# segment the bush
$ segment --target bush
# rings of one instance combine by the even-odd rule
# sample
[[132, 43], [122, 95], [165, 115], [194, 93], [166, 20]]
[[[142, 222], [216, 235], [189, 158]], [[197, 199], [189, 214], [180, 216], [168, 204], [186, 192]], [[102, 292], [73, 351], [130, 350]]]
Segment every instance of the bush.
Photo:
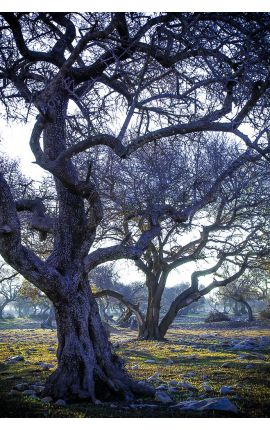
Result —
[[269, 320], [270, 318], [270, 306], [268, 306], [268, 307], [259, 312], [259, 315], [261, 319], [265, 319]]
[[230, 318], [224, 313], [217, 311], [213, 311], [209, 313], [209, 314], [205, 320], [206, 323], [218, 322], [225, 321], [230, 321]]

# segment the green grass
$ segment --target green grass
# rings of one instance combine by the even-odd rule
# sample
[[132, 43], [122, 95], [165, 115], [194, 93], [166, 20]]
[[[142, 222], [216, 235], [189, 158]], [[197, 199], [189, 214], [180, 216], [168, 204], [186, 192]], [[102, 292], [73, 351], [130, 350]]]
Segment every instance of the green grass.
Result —
[[[202, 383], [207, 382], [213, 389], [213, 394], [206, 393], [206, 397], [212, 397], [219, 396], [219, 390], [222, 385], [234, 386], [235, 394], [227, 396], [237, 405], [241, 417], [266, 417], [270, 415], [270, 364], [269, 355], [265, 354], [266, 360], [262, 361], [255, 358], [247, 360], [238, 358], [239, 352], [226, 351], [219, 346], [218, 341], [233, 337], [254, 336], [269, 335], [269, 330], [264, 329], [248, 330], [205, 330], [192, 328], [188, 329], [175, 329], [170, 331], [168, 335], [168, 342], [135, 341], [135, 332], [120, 330], [112, 336], [112, 342], [127, 341], [120, 344], [116, 351], [124, 360], [127, 371], [137, 380], [145, 380], [156, 372], [160, 373], [159, 380], [155, 386], [175, 380], [181, 382], [186, 381], [192, 383], [197, 389], [193, 396], [194, 400], [204, 393]], [[187, 414], [161, 405], [156, 409], [129, 409], [125, 403], [119, 403], [115, 409], [106, 405], [94, 406], [84, 402], [63, 407], [44, 404], [37, 400], [21, 395], [10, 395], [10, 391], [16, 384], [24, 381], [29, 382], [44, 381], [52, 370], [44, 371], [36, 363], [40, 361], [56, 365], [55, 353], [48, 350], [48, 348], [56, 347], [56, 332], [52, 330], [32, 329], [15, 329], [2, 327], [0, 334], [0, 391], [1, 417], [149, 417], [153, 416], [158, 417], [199, 416], [191, 413]], [[10, 365], [4, 364], [5, 359], [15, 355], [24, 355], [25, 361]], [[187, 399], [190, 394], [187, 390], [180, 388], [174, 396], [175, 402]], [[141, 402], [154, 404], [153, 399], [142, 399]], [[210, 413], [206, 416], [227, 416], [219, 413]], [[155, 364], [144, 363], [148, 359], [155, 359]], [[246, 364], [254, 364], [254, 368], [246, 370]], [[210, 338], [200, 338], [207, 333], [214, 336]], [[195, 372], [194, 376], [184, 377], [188, 372]], [[217, 346], [215, 351], [209, 350], [209, 346]], [[221, 367], [222, 363], [228, 363], [228, 368]], [[203, 375], [207, 375], [208, 379], [203, 381]], [[168, 360], [173, 360], [173, 364], [168, 364]], [[138, 369], [131, 369], [136, 364]], [[194, 358], [188, 357], [195, 354]]]

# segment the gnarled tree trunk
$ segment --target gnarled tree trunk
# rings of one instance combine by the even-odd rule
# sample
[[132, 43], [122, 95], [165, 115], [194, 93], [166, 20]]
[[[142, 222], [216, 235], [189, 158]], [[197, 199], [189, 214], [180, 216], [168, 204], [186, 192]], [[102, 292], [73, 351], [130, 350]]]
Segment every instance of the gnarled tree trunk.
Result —
[[84, 285], [79, 284], [75, 301], [72, 296], [63, 297], [61, 301], [54, 303], [57, 326], [58, 342], [58, 349], [57, 353], [58, 367], [47, 380], [45, 388], [45, 394], [56, 398], [77, 399], [75, 398], [90, 399], [94, 402], [98, 399], [109, 400], [116, 397], [128, 400], [133, 398], [134, 393], [153, 393], [153, 389], [132, 381], [125, 371], [121, 360], [112, 353], [106, 332], [102, 324], [97, 304], [86, 282]]

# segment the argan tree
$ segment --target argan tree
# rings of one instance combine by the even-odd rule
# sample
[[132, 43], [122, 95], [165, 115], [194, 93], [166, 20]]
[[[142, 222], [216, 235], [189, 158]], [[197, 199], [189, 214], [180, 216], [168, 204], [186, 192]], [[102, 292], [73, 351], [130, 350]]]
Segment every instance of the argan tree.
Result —
[[255, 319], [252, 304], [255, 301], [266, 300], [268, 295], [269, 291], [268, 285], [266, 281], [266, 272], [259, 269], [251, 269], [246, 272], [238, 279], [231, 283], [225, 288], [220, 288], [216, 295], [220, 302], [232, 301], [236, 303], [241, 305], [247, 314], [249, 323]]
[[[29, 142], [35, 162], [54, 179], [57, 198], [57, 216], [52, 220], [46, 213], [46, 207], [39, 195], [17, 203], [1, 165], [0, 184], [0, 253], [7, 263], [48, 296], [54, 305], [58, 332], [58, 367], [48, 379], [45, 392], [56, 398], [88, 398], [92, 401], [116, 395], [129, 399], [137, 392], [145, 391], [146, 387], [132, 381], [124, 371], [120, 360], [113, 355], [99, 316], [97, 305], [89, 287], [88, 272], [97, 265], [111, 259], [127, 258], [138, 259], [160, 230], [158, 219], [154, 220], [133, 245], [124, 242], [101, 249], [92, 249], [96, 233], [102, 218], [102, 204], [92, 171], [91, 152], [95, 146], [103, 145], [123, 159], [144, 145], [167, 137], [209, 131], [234, 134], [247, 145], [267, 154], [267, 128], [269, 96], [269, 14], [263, 14], [129, 13], [3, 13], [1, 17], [0, 76], [1, 81], [0, 96], [3, 116], [8, 120], [34, 121], [32, 134]], [[23, 213], [30, 213], [30, 228], [40, 233], [40, 240], [52, 234], [54, 246], [50, 255], [42, 258], [35, 253], [22, 237], [20, 219]], [[76, 162], [82, 151], [89, 151], [89, 163], [86, 176], [80, 175]], [[251, 123], [255, 134], [248, 136], [241, 127], [246, 123]], [[190, 214], [179, 215], [179, 222], [186, 222]]]
[[18, 279], [17, 274], [14, 270], [10, 270], [6, 264], [3, 261], [0, 265], [0, 319], [4, 318], [3, 317], [3, 312], [8, 304], [15, 301], [19, 292], [20, 288], [20, 283]]
[[[160, 231], [149, 243], [142, 255], [135, 262], [136, 266], [145, 276], [146, 293], [148, 298], [144, 316], [141, 307], [137, 307], [137, 301], [133, 301], [135, 312], [140, 314], [139, 339], [163, 339], [179, 311], [202, 298], [213, 289], [221, 288], [224, 295], [232, 291], [234, 285], [242, 285], [245, 278], [241, 276], [247, 267], [260, 255], [267, 253], [269, 244], [267, 238], [269, 234], [268, 205], [270, 195], [268, 191], [269, 175], [268, 163], [259, 156], [237, 148], [230, 142], [223, 141], [221, 136], [213, 140], [213, 136], [207, 135], [205, 140], [197, 136], [193, 136], [192, 148], [188, 139], [178, 138], [174, 141], [168, 141], [154, 147], [138, 150], [131, 160], [122, 161], [108, 153], [107, 163], [103, 154], [99, 170], [100, 191], [104, 202], [104, 210], [111, 221], [110, 226], [104, 224], [104, 236], [120, 241], [124, 239], [132, 245], [154, 219], [158, 220]], [[177, 269], [181, 280], [181, 271], [188, 263], [192, 272], [190, 281], [171, 302], [166, 312], [162, 304], [169, 275]], [[240, 294], [233, 296], [244, 302], [244, 293], [240, 295], [241, 288], [237, 288]], [[187, 221], [181, 223], [181, 217], [185, 213], [190, 213]], [[203, 276], [212, 274], [212, 281], [204, 280]], [[113, 295], [112, 291], [105, 291], [101, 294]], [[249, 304], [245, 301], [245, 306], [250, 310]], [[231, 270], [223, 270], [229, 265]], [[209, 283], [204, 286], [200, 286], [200, 279], [202, 284]]]

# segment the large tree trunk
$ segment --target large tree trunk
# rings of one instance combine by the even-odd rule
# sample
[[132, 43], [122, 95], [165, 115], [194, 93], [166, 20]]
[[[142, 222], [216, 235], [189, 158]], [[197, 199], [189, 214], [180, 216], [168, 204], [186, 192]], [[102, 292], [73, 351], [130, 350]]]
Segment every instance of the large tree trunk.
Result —
[[158, 289], [158, 285], [151, 285], [147, 287], [149, 292], [148, 295], [148, 303], [145, 321], [139, 332], [139, 339], [144, 340], [162, 340], [162, 337], [160, 336], [159, 325], [160, 309], [161, 295], [157, 295]]
[[154, 303], [150, 303], [148, 306], [147, 314], [146, 319], [144, 325], [140, 328], [139, 335], [139, 339], [142, 340], [161, 340], [164, 338], [160, 336], [159, 325], [159, 316], [160, 308]]
[[57, 326], [58, 340], [58, 367], [47, 380], [44, 393], [54, 398], [75, 399], [89, 399], [94, 402], [98, 399], [103, 400], [109, 400], [115, 397], [127, 400], [132, 399], [134, 393], [153, 393], [152, 387], [146, 387], [131, 380], [124, 370], [122, 361], [111, 352], [111, 347], [106, 333], [101, 321], [95, 300], [88, 286], [80, 287], [77, 292], [76, 299], [66, 297], [62, 302], [54, 303]]

